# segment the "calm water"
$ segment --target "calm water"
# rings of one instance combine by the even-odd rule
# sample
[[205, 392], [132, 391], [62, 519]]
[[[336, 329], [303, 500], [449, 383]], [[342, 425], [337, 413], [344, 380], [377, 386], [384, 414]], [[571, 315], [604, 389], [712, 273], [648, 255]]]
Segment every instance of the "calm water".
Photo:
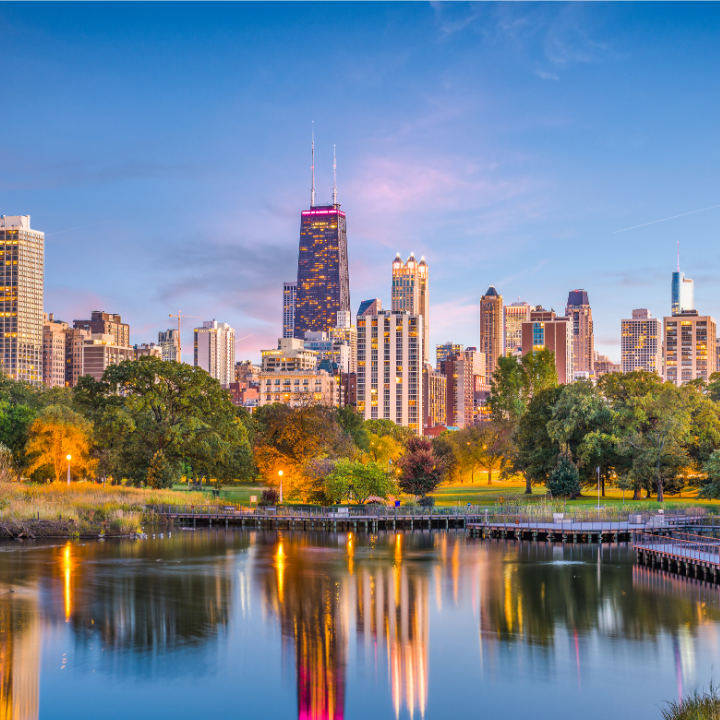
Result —
[[551, 719], [659, 718], [661, 701], [702, 686], [720, 669], [720, 590], [635, 566], [629, 547], [566, 546], [468, 539], [458, 531], [365, 535], [205, 530], [181, 531], [143, 541], [0, 545], [0, 717], [18, 720], [49, 718], [67, 719], [248, 717], [279, 718], [412, 718], [489, 717]]

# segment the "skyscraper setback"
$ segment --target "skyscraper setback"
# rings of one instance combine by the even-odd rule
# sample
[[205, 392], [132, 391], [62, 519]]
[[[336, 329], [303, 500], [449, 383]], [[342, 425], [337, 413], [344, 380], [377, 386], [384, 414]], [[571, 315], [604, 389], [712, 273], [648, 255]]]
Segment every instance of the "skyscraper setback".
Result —
[[573, 361], [572, 366], [573, 373], [578, 372], [588, 372], [593, 375], [594, 369], [594, 335], [592, 315], [587, 292], [581, 289], [569, 292], [566, 314], [571, 324]]
[[302, 211], [298, 263], [296, 304], [294, 318], [294, 338], [304, 339], [305, 331], [328, 332], [335, 327], [338, 311], [350, 311], [350, 302], [346, 223], [346, 215], [338, 208], [336, 182], [333, 191], [333, 204], [315, 207], [314, 160], [314, 141], [313, 152], [311, 206], [309, 210]]

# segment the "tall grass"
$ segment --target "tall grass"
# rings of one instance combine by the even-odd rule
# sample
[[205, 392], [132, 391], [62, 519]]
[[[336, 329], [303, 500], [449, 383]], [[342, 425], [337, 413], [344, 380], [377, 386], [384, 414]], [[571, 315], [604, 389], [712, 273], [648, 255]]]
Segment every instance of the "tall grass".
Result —
[[692, 695], [679, 701], [674, 701], [667, 703], [667, 707], [662, 712], [664, 720], [720, 720], [720, 696], [711, 682], [709, 691], [702, 693], [696, 692]]
[[210, 500], [202, 493], [177, 492], [170, 490], [156, 490], [119, 486], [108, 486], [86, 483], [57, 483], [41, 484], [14, 482], [0, 482], [0, 525], [44, 521], [59, 521], [76, 526], [78, 530], [106, 527], [125, 533], [138, 532], [145, 519], [145, 506], [149, 504], [210, 504]]

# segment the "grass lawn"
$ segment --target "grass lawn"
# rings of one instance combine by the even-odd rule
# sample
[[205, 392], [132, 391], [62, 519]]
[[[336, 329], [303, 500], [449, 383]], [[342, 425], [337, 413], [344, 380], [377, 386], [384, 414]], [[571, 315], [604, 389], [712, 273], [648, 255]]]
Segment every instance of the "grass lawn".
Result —
[[[221, 489], [220, 496], [220, 500], [225, 500], [237, 504], [250, 505], [250, 496], [256, 496], [259, 500], [263, 490], [268, 486], [260, 482], [244, 482], [246, 483], [240, 482], [225, 486]], [[178, 483], [173, 486], [173, 490], [180, 491], [184, 493], [188, 493], [187, 485]], [[213, 498], [212, 493], [212, 486], [203, 486], [201, 491], [205, 492]]]

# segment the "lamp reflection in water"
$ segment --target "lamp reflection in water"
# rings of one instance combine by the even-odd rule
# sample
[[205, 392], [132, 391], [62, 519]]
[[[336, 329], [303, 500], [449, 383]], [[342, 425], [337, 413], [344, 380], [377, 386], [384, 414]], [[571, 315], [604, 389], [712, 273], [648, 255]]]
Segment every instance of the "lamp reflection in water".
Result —
[[72, 547], [70, 542], [68, 541], [63, 550], [62, 563], [64, 578], [64, 594], [65, 616], [65, 621], [69, 622], [72, 609], [72, 589], [71, 585], [72, 573]]

